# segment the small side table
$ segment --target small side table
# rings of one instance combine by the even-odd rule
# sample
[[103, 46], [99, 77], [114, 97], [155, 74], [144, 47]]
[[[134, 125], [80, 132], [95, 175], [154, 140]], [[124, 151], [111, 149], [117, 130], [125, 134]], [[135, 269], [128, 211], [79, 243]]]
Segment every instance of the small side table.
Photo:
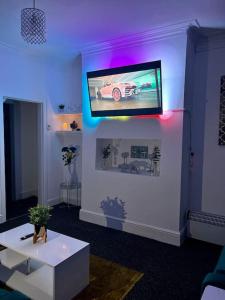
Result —
[[66, 194], [66, 201], [68, 208], [70, 205], [71, 199], [71, 195], [73, 191], [76, 191], [76, 202], [75, 206], [80, 207], [81, 205], [81, 184], [80, 182], [69, 184], [64, 182], [60, 184], [60, 200], [62, 203], [64, 199], [63, 195], [65, 190]]

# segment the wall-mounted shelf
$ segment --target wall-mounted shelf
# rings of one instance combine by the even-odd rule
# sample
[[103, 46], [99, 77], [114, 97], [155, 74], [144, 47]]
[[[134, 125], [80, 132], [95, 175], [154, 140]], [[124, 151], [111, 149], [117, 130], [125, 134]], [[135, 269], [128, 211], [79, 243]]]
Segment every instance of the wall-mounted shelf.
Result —
[[73, 134], [77, 132], [79, 131], [72, 131], [70, 127], [70, 124], [74, 121], [77, 123], [78, 127], [78, 128], [82, 129], [82, 114], [77, 114], [67, 113], [69, 114], [63, 113], [57, 113], [59, 114], [55, 114], [52, 121], [53, 121], [53, 123], [52, 127], [53, 131], [58, 132], [69, 133], [73, 132]]
[[76, 135], [74, 136], [78, 135], [79, 137], [82, 133], [82, 131], [55, 131], [56, 134], [61, 135]]
[[76, 112], [78, 111], [70, 112], [72, 111], [68, 112], [64, 111], [65, 112], [57, 112], [56, 115], [81, 115], [81, 112]]

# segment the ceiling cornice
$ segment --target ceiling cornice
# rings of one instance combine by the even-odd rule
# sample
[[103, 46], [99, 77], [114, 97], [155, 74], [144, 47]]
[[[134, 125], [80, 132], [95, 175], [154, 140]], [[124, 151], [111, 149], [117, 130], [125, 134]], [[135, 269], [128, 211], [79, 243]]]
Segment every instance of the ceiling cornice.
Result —
[[197, 20], [187, 20], [189, 21], [184, 21], [166, 25], [162, 26], [153, 27], [149, 30], [125, 36], [121, 36], [121, 37], [105, 41], [93, 43], [86, 46], [81, 49], [81, 53], [84, 55], [100, 54], [109, 51], [113, 49], [119, 49], [123, 48], [132, 47], [162, 40], [170, 37], [182, 34], [186, 34], [187, 30], [190, 26], [194, 26], [199, 27], [199, 24]]
[[70, 59], [80, 53], [85, 56], [88, 55], [104, 53], [113, 49], [119, 49], [137, 46], [158, 41], [182, 34], [186, 34], [188, 28], [192, 26], [199, 27], [199, 24], [197, 20], [190, 20], [159, 26], [153, 27], [149, 30], [137, 33], [119, 37], [114, 39], [93, 43], [87, 45], [78, 51], [71, 49], [71, 53], [66, 53], [62, 51], [57, 51], [49, 48], [44, 50], [34, 47], [27, 47], [17, 46], [0, 41], [0, 48], [4, 48], [21, 54], [32, 55], [41, 57], [50, 56], [59, 57], [63, 59], [64, 56]]

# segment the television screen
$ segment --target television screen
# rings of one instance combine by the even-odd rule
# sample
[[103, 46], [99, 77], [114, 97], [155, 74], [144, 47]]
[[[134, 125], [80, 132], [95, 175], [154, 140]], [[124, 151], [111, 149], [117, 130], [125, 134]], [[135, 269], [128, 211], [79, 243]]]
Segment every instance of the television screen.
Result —
[[103, 116], [124, 116], [141, 115], [162, 114], [162, 97], [161, 74], [161, 61], [155, 61], [146, 63], [127, 66], [123, 67], [87, 72], [87, 76], [91, 111], [92, 116], [96, 117]]

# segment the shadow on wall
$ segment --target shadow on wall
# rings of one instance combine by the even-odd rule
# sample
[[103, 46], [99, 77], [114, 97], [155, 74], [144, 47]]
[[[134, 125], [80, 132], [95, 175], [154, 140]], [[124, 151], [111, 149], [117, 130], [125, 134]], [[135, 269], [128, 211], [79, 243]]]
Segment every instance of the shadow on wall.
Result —
[[100, 207], [103, 211], [104, 215], [106, 216], [107, 226], [108, 227], [119, 230], [122, 230], [123, 228], [124, 219], [126, 218], [125, 206], [125, 202], [121, 200], [116, 197], [113, 199], [112, 199], [109, 197], [107, 197], [107, 199], [101, 201]]

